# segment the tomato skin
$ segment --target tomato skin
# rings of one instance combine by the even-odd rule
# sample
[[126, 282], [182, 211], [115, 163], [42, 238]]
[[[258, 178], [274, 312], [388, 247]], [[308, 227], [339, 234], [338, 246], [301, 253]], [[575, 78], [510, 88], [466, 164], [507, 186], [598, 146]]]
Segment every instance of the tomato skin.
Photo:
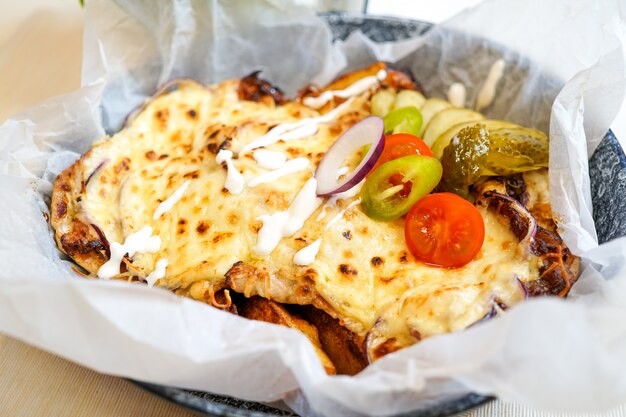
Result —
[[426, 196], [416, 202], [407, 215], [405, 222], [405, 237], [409, 250], [419, 260], [430, 265], [454, 268], [463, 266], [475, 258], [483, 245], [485, 232], [484, 223], [482, 216], [476, 207], [466, 200], [452, 193], [434, 193]]
[[385, 137], [385, 143], [384, 148], [376, 164], [369, 173], [371, 173], [379, 166], [386, 162], [406, 156], [415, 155], [433, 156], [432, 152], [428, 146], [418, 137], [407, 133], [397, 133]]

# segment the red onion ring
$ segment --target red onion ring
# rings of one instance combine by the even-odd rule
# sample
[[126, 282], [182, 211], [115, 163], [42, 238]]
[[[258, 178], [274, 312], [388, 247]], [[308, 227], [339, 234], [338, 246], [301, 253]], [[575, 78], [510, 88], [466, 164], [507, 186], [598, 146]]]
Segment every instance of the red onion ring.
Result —
[[529, 245], [537, 230], [537, 222], [533, 215], [518, 201], [506, 195], [501, 194], [494, 191], [487, 191], [479, 197], [476, 203], [484, 206], [494, 211], [495, 214], [504, 218], [508, 221], [511, 230], [521, 243]]
[[95, 230], [98, 236], [100, 241], [104, 247], [107, 258], [111, 258], [110, 246], [109, 242], [101, 228], [96, 225], [97, 224], [91, 223], [92, 228]]
[[[383, 121], [380, 117], [370, 116], [357, 123], [344, 132], [333, 144], [328, 150], [320, 162], [315, 173], [315, 177], [317, 181], [317, 195], [326, 196], [347, 191], [359, 183], [375, 165], [384, 147], [384, 126]], [[368, 151], [358, 166], [341, 180], [337, 180], [336, 173], [350, 155], [365, 145], [371, 145]]]
[[524, 299], [526, 299], [530, 298], [530, 295], [528, 287], [526, 285], [521, 279], [517, 278], [516, 279], [523, 293], [524, 297]]
[[108, 159], [105, 159], [89, 174], [84, 184], [85, 188], [87, 186], [93, 177], [108, 161]]

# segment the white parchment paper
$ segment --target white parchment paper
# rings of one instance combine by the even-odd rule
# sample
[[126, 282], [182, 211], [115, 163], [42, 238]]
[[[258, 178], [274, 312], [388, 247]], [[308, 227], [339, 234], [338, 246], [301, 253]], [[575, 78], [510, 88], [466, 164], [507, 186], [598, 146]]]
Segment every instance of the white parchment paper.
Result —
[[[357, 32], [343, 42], [332, 44], [329, 29], [310, 12], [278, 0], [253, 2], [176, 0], [172, 1], [89, 0], [87, 6], [82, 89], [71, 94], [55, 98], [7, 121], [0, 130], [0, 331], [97, 370], [156, 383], [210, 391], [258, 401], [283, 400], [301, 414], [337, 416], [386, 415], [428, 406], [431, 402], [475, 391], [545, 409], [570, 411], [605, 410], [626, 399], [626, 238], [598, 246], [593, 224], [587, 160], [617, 113], [626, 84], [624, 6], [619, 0], [605, 0], [602, 5], [590, 0], [528, 1], [503, 0], [487, 2], [450, 20], [424, 37], [391, 44], [375, 44]], [[68, 261], [61, 258], [44, 217], [54, 177], [107, 132], [116, 132], [127, 113], [166, 80], [187, 76], [208, 84], [242, 76], [256, 70], [291, 94], [309, 82], [325, 83], [340, 72], [382, 59], [411, 70], [431, 95], [442, 96], [453, 81], [467, 84], [470, 106], [492, 62], [501, 57], [508, 63], [495, 103], [485, 111], [491, 117], [503, 118], [548, 130], [551, 137], [550, 175], [554, 208], [566, 243], [584, 259], [584, 271], [568, 300], [536, 299], [516, 306], [500, 318], [462, 332], [431, 338], [380, 360], [355, 377], [326, 376], [305, 336], [284, 327], [245, 320], [162, 290], [135, 284], [77, 278]]]

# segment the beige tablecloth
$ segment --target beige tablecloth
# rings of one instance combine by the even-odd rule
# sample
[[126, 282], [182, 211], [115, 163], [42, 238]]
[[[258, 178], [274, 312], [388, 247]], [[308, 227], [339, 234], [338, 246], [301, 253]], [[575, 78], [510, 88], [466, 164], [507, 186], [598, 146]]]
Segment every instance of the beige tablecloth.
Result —
[[[78, 416], [102, 417], [159, 416], [181, 417], [195, 415], [185, 409], [160, 399], [123, 379], [100, 374], [0, 334], [0, 417], [26, 416], [31, 417]], [[77, 0], [59, 0], [55, 3], [44, 0], [1, 0], [0, 5], [0, 123], [9, 116], [51, 96], [71, 91], [79, 87], [82, 39], [82, 11], [74, 5]], [[480, 417], [508, 416], [521, 417], [556, 417], [560, 414], [540, 413], [512, 404], [495, 401], [463, 416]], [[10, 6], [23, 7], [36, 3], [44, 7], [25, 19], [10, 36], [3, 35], [2, 31], [10, 13], [17, 11]], [[612, 412], [594, 417], [626, 417], [626, 405]]]

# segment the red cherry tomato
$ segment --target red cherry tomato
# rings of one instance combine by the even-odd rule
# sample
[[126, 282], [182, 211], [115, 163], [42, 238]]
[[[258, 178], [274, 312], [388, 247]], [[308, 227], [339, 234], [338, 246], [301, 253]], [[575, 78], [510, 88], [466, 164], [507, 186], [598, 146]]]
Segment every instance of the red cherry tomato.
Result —
[[418, 260], [431, 265], [454, 268], [463, 266], [472, 260], [479, 252], [483, 244], [485, 231], [483, 218], [477, 208], [466, 200], [452, 193], [434, 193], [426, 196], [416, 202], [407, 215], [405, 222], [405, 237], [409, 250]]
[[385, 141], [384, 148], [375, 166], [370, 170], [370, 174], [379, 166], [386, 162], [406, 156], [416, 155], [433, 156], [432, 152], [428, 146], [419, 138], [413, 135], [405, 133], [397, 133], [385, 137]]

